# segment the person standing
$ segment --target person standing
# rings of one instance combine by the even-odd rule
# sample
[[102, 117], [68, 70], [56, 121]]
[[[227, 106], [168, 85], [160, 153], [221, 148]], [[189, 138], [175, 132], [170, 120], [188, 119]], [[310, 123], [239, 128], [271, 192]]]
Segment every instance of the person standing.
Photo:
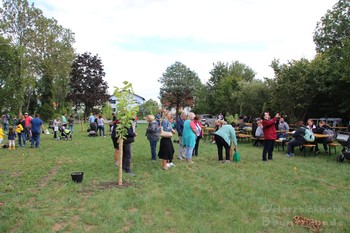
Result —
[[103, 137], [101, 136], [105, 137], [104, 124], [104, 120], [102, 116], [100, 114], [97, 121], [97, 122], [99, 134], [100, 137]]
[[68, 128], [70, 131], [72, 135], [74, 132], [74, 119], [73, 115], [69, 115], [71, 116], [68, 118]]
[[198, 151], [200, 139], [203, 138], [203, 133], [200, 120], [200, 116], [198, 115], [197, 114], [194, 118], [194, 123], [196, 131], [196, 141], [195, 146], [193, 151], [193, 155], [196, 156], [198, 156]]
[[182, 139], [184, 124], [185, 119], [186, 121], [187, 115], [185, 112], [182, 112], [176, 123], [176, 130], [178, 134], [179, 140], [178, 158], [178, 159], [182, 160], [186, 158], [185, 153], [185, 148], [182, 143]]
[[[160, 146], [158, 154], [158, 158], [162, 159], [162, 166], [163, 170], [167, 170], [169, 168], [167, 167], [172, 167], [176, 165], [172, 162], [173, 158], [173, 155], [175, 151], [172, 143], [171, 138], [168, 138], [162, 137], [160, 141]], [[169, 120], [172, 117], [170, 112], [166, 111], [164, 114], [164, 118], [161, 123], [161, 127], [163, 127], [163, 131], [168, 132], [170, 132], [174, 134], [175, 132], [172, 128], [172, 126]]]
[[94, 113], [90, 113], [89, 120], [90, 125], [91, 123], [95, 122], [95, 118], [93, 114]]
[[184, 123], [183, 136], [182, 140], [182, 144], [185, 146], [186, 150], [185, 155], [186, 153], [186, 161], [189, 163], [193, 163], [192, 159], [193, 151], [196, 141], [196, 129], [194, 121], [193, 122], [195, 115], [192, 111], [188, 114], [188, 118]]
[[18, 140], [18, 144], [20, 148], [22, 145], [22, 135], [21, 135], [23, 131], [23, 127], [20, 121], [17, 121], [17, 124], [15, 130], [17, 134]]
[[12, 126], [10, 126], [8, 132], [9, 130], [8, 135], [8, 149], [11, 150], [13, 150], [11, 149], [15, 150], [15, 141], [16, 133]]
[[54, 119], [52, 127], [53, 126], [54, 135], [52, 136], [54, 136], [54, 140], [57, 140], [57, 133], [59, 129], [59, 127], [60, 121], [58, 116], [56, 119]]
[[39, 147], [40, 143], [40, 136], [41, 132], [45, 132], [44, 131], [43, 121], [40, 118], [39, 114], [35, 114], [35, 118], [32, 119], [30, 124], [30, 128], [32, 133], [31, 144], [31, 148], [33, 148], [34, 146], [34, 141], [35, 143], [35, 147], [37, 148]]
[[68, 126], [67, 125], [66, 113], [62, 113], [64, 114], [61, 116], [61, 122], [64, 127]]
[[151, 151], [151, 157], [152, 161], [156, 161], [156, 149], [157, 143], [160, 137], [160, 128], [157, 121], [156, 121], [154, 116], [153, 115], [149, 115], [145, 117], [145, 121], [146, 119], [149, 124], [146, 130], [146, 135], [148, 140], [149, 140]]
[[[274, 143], [277, 138], [275, 125], [278, 120], [279, 116], [278, 112], [271, 120], [270, 113], [268, 112], [264, 112], [261, 117], [262, 121], [263, 128], [264, 134], [264, 146], [262, 155], [262, 159], [263, 161], [272, 160], [273, 158]], [[268, 155], [267, 159], [266, 155]]]
[[225, 162], [223, 159], [223, 155], [222, 151], [224, 147], [225, 148], [226, 162], [230, 162], [230, 156], [231, 142], [232, 140], [236, 152], [238, 149], [237, 139], [236, 137], [235, 130], [232, 125], [230, 125], [223, 123], [222, 127], [221, 127], [216, 131], [214, 135], [217, 147], [218, 153], [218, 158], [219, 162]]
[[[31, 140], [31, 137], [32, 133], [31, 135], [30, 125], [31, 121], [33, 118], [26, 112], [24, 116], [25, 117], [24, 120], [25, 122], [24, 133], [23, 137], [24, 136], [23, 140], [25, 141], [27, 140]], [[25, 142], [24, 145], [25, 147]]]

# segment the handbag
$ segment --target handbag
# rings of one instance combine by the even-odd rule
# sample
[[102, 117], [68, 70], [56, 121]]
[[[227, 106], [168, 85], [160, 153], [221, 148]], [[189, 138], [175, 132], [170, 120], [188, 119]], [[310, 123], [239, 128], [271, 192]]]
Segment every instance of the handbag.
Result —
[[160, 137], [165, 138], [170, 138], [174, 135], [173, 134], [172, 132], [168, 132], [163, 130], [163, 127], [161, 127]]
[[240, 155], [238, 151], [235, 151], [234, 154], [233, 161], [238, 162], [240, 162]]

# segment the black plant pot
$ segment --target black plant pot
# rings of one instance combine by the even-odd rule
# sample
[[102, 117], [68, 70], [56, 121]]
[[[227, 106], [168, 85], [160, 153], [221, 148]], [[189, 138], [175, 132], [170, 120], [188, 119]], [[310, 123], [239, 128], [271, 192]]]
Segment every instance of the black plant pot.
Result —
[[81, 183], [83, 179], [84, 172], [72, 172], [71, 175], [72, 181], [76, 183]]

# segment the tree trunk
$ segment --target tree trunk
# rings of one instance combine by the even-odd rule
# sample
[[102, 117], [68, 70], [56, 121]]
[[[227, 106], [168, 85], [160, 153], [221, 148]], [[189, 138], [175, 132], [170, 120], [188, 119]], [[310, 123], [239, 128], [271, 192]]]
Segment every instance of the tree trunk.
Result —
[[120, 155], [119, 160], [119, 171], [118, 184], [120, 187], [123, 183], [122, 180], [123, 170], [122, 165], [123, 167], [123, 140], [122, 136], [118, 139], [119, 143], [119, 151]]

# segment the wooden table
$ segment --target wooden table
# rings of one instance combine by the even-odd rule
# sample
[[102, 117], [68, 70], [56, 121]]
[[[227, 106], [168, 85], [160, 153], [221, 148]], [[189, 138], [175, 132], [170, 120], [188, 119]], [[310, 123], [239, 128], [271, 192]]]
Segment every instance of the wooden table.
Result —
[[315, 138], [326, 138], [329, 136], [326, 134], [314, 134]]

